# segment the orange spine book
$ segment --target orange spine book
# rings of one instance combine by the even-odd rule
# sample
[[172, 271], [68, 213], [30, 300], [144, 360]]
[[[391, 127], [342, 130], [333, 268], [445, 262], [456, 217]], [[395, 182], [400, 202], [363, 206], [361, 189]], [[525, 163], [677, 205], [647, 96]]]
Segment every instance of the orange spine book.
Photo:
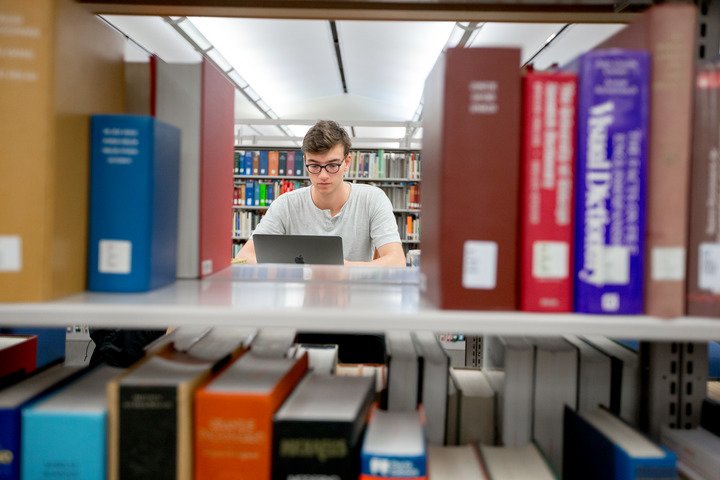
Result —
[[271, 478], [273, 415], [307, 371], [308, 367], [307, 355], [303, 355], [298, 359], [264, 357], [250, 352], [232, 364], [195, 394], [195, 478], [262, 480]]
[[277, 176], [279, 168], [279, 151], [268, 151], [268, 163], [269, 165], [268, 170], [268, 174], [272, 176]]

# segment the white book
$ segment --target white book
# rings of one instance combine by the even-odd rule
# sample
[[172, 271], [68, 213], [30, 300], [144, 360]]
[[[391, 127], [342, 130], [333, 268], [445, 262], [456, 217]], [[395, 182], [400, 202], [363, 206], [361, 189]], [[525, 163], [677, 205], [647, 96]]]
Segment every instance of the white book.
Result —
[[678, 465], [681, 471], [686, 470], [693, 472], [701, 478], [707, 480], [720, 480], [720, 437], [702, 428], [697, 428], [688, 430], [678, 429], [671, 429], [664, 425], [661, 429], [661, 443], [674, 451], [678, 459]]
[[548, 465], [541, 455], [534, 443], [530, 443], [524, 446], [509, 447], [480, 445], [480, 450], [483, 464], [488, 476], [493, 480], [554, 480], [555, 477]]
[[388, 362], [387, 410], [416, 410], [418, 402], [419, 372], [418, 355], [410, 331], [391, 331], [386, 334], [386, 350]]
[[493, 444], [495, 439], [495, 393], [483, 372], [479, 369], [461, 368], [453, 368], [453, 373], [457, 381], [459, 401], [458, 444], [477, 443]]
[[582, 410], [594, 409], [600, 405], [610, 408], [611, 382], [611, 361], [608, 356], [589, 344], [572, 335], [563, 337], [578, 349], [578, 382], [577, 409]]
[[435, 334], [428, 331], [413, 332], [413, 339], [422, 363], [421, 394], [421, 400], [426, 416], [425, 430], [427, 441], [431, 444], [440, 445], [444, 444], [446, 433], [446, 422], [448, 393], [447, 389], [450, 364], [450, 359]]
[[292, 358], [299, 358], [304, 354], [308, 354], [308, 359], [309, 369], [315, 373], [321, 375], [335, 375], [338, 362], [338, 344], [312, 344], [302, 343], [297, 345], [293, 353]]
[[445, 445], [458, 445], [458, 437], [459, 415], [460, 408], [459, 389], [459, 383], [452, 367], [450, 368], [448, 378], [447, 412], [446, 415], [446, 432]]
[[506, 337], [486, 336], [483, 340], [485, 346], [483, 352], [483, 367], [486, 375], [498, 398], [497, 403], [496, 421], [499, 443], [506, 446], [523, 446], [531, 441], [532, 429], [533, 395], [533, 386], [535, 357], [533, 345], [525, 337]]
[[577, 350], [573, 345], [561, 338], [536, 338], [532, 340], [535, 347], [535, 372], [533, 408], [533, 438], [548, 460], [552, 468], [557, 472], [562, 471], [563, 440], [563, 419], [565, 405], [575, 410], [577, 398], [578, 355]]
[[442, 446], [430, 445], [428, 448], [428, 460], [429, 480], [487, 480], [488, 478], [482, 468], [479, 457], [479, 453], [474, 445], [467, 444], [458, 446]]

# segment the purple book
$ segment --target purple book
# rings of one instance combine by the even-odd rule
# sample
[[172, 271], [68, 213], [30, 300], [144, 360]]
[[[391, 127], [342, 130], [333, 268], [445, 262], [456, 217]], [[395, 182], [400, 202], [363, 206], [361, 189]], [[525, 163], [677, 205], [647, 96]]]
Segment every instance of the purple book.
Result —
[[576, 66], [579, 75], [576, 214], [575, 249], [575, 311], [585, 313], [637, 314], [643, 312], [644, 280], [644, 257], [647, 174], [647, 140], [649, 125], [649, 99], [650, 57], [647, 52], [617, 49], [591, 51], [579, 58]]

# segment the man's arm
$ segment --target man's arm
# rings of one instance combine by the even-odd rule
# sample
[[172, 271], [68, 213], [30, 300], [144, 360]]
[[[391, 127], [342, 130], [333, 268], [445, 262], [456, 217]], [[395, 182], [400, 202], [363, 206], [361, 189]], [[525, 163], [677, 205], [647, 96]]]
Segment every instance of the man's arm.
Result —
[[401, 243], [395, 242], [390, 242], [378, 248], [378, 257], [368, 262], [345, 260], [345, 265], [364, 266], [377, 266], [400, 267], [405, 267], [406, 265], [405, 255]]
[[253, 240], [251, 238], [246, 242], [240, 250], [235, 257], [235, 259], [244, 259], [249, 264], [253, 264], [257, 263]]

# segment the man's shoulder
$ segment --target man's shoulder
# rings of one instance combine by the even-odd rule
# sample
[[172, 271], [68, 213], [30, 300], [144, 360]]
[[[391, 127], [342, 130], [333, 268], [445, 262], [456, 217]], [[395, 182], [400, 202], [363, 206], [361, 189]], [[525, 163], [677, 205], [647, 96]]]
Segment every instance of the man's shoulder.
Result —
[[381, 199], [385, 194], [382, 189], [374, 185], [367, 184], [363, 183], [353, 183], [352, 188], [357, 190], [358, 194], [363, 196], [370, 197], [374, 197], [379, 195]]
[[303, 187], [293, 190], [287, 192], [279, 196], [276, 201], [280, 199], [285, 199], [283, 201], [287, 202], [298, 201], [302, 201], [306, 200], [309, 195], [310, 188], [308, 185], [307, 187]]

